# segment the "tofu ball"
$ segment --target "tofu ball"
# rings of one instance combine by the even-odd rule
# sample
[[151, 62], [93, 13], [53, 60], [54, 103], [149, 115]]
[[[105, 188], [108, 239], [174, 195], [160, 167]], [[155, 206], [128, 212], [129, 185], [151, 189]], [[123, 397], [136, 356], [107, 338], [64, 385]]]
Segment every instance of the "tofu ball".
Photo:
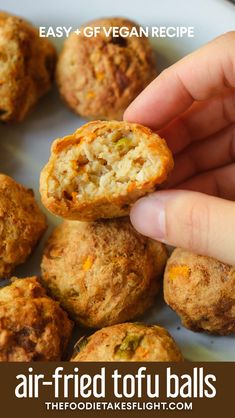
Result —
[[45, 291], [39, 283], [36, 277], [29, 277], [22, 279], [14, 279], [10, 285], [0, 288], [0, 361], [14, 361], [18, 362], [43, 361], [58, 361], [64, 356], [71, 333], [72, 329], [72, 323], [68, 318], [67, 313], [63, 311], [59, 304], [47, 296]]
[[[125, 109], [133, 100], [157, 75], [155, 57], [147, 37], [127, 36], [123, 35], [113, 36], [110, 32], [110, 28], [115, 27], [119, 28], [125, 27], [127, 31], [135, 30], [139, 34], [139, 25], [129, 20], [121, 18], [105, 18], [92, 21], [80, 28], [81, 32], [78, 36], [74, 31], [66, 40], [58, 61], [56, 73], [57, 82], [60, 93], [67, 105], [76, 113], [90, 119], [121, 119]], [[85, 26], [93, 27], [101, 27], [101, 33], [88, 37], [84, 31]]]
[[167, 304], [179, 315], [184, 326], [194, 331], [204, 331], [215, 334], [225, 335], [230, 334], [235, 332], [235, 267], [221, 262], [212, 258], [195, 254], [177, 247], [173, 252], [167, 263], [164, 278], [164, 297]]
[[52, 144], [51, 155], [48, 163], [42, 171], [40, 181], [40, 190], [43, 203], [47, 209], [56, 215], [69, 219], [83, 221], [91, 221], [103, 218], [110, 218], [124, 216], [129, 213], [131, 205], [140, 197], [155, 190], [158, 184], [163, 183], [173, 166], [173, 157], [165, 141], [149, 129], [141, 125], [132, 123], [112, 121], [95, 121], [80, 127], [75, 133], [57, 140]]
[[96, 332], [92, 335], [88, 337], [82, 337], [77, 343], [74, 348], [74, 353], [71, 360], [73, 362], [82, 361], [80, 362], [91, 361], [134, 361], [178, 362], [183, 361], [182, 355], [174, 340], [164, 328], [156, 325], [147, 325], [139, 323], [127, 323], [123, 324], [119, 324], [102, 329]]
[[153, 304], [155, 296], [158, 292], [161, 284], [160, 280], [167, 258], [166, 248], [160, 243], [151, 240], [137, 233], [126, 218], [121, 218], [114, 220], [107, 220], [90, 223], [82, 223], [74, 221], [65, 221], [54, 230], [46, 245], [42, 261], [42, 279], [44, 284], [53, 296], [58, 299], [63, 307], [77, 323], [90, 327], [99, 328], [132, 319], [140, 315]]
[[42, 235], [45, 231], [47, 226], [45, 217], [38, 206], [34, 197], [33, 191], [19, 184], [10, 177], [0, 173], [0, 279], [9, 277], [16, 266], [25, 262], [32, 252]]
[[12, 121], [16, 122], [23, 120], [41, 96], [42, 96], [51, 88], [56, 60], [56, 53], [55, 49], [48, 39], [39, 37], [38, 30], [29, 23], [23, 19], [4, 12], [0, 12], [0, 121], [8, 122]]

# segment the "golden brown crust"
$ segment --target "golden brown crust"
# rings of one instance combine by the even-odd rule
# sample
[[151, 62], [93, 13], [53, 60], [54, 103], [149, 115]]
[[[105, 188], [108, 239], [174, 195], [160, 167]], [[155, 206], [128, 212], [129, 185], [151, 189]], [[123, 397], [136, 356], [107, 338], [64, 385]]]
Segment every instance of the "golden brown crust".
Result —
[[174, 340], [164, 328], [154, 325], [146, 325], [139, 323], [126, 323], [104, 328], [98, 331], [89, 337], [81, 340], [75, 345], [74, 354], [71, 360], [72, 362], [81, 361], [146, 361], [167, 362], [165, 361], [178, 362], [183, 361], [182, 355]]
[[18, 17], [0, 11], [0, 120], [5, 122], [10, 121], [22, 121], [41, 96], [45, 94], [50, 88], [52, 84], [54, 71], [56, 60], [56, 53], [55, 49], [48, 39], [39, 37], [37, 29], [33, 27], [30, 23]]
[[[126, 122], [108, 121], [95, 121], [84, 125], [73, 134], [54, 141], [51, 148], [51, 156], [48, 163], [41, 172], [40, 185], [40, 190], [43, 203], [48, 210], [55, 214], [64, 218], [83, 221], [90, 221], [102, 218], [110, 218], [124, 216], [128, 214], [130, 210], [130, 206], [140, 197], [155, 190], [156, 186], [164, 181], [173, 167], [173, 159], [171, 153], [164, 140], [147, 128], [141, 125]], [[75, 181], [79, 171], [79, 161], [75, 160], [70, 160], [65, 156], [72, 150], [76, 151], [78, 147], [86, 146], [88, 150], [91, 145], [97, 143], [98, 139], [110, 135], [118, 135], [120, 132], [125, 135], [132, 135], [136, 142], [136, 150], [141, 143], [143, 148], [149, 154], [146, 158], [151, 169], [150, 174], [145, 174], [141, 180], [137, 180], [137, 175], [131, 180], [127, 178], [129, 184], [125, 191], [119, 191], [118, 187], [121, 183], [123, 178], [118, 179], [119, 173], [116, 173], [116, 186], [114, 190], [109, 190], [109, 183], [105, 188], [104, 192], [94, 197], [89, 193], [81, 197], [76, 194], [80, 187], [79, 180]], [[87, 153], [87, 157], [90, 163], [99, 161], [104, 147], [103, 145], [101, 149], [92, 159]], [[109, 145], [109, 156], [112, 156], [116, 152], [114, 140], [108, 139]], [[71, 182], [67, 188], [69, 192], [63, 186], [67, 176], [73, 170]], [[132, 151], [123, 155], [118, 156], [120, 162], [124, 161]], [[88, 174], [87, 183], [88, 185], [92, 183], [92, 179]], [[101, 182], [99, 173], [97, 173], [98, 181], [97, 190]], [[133, 157], [129, 157], [132, 164], [133, 162]], [[86, 170], [86, 166], [82, 166], [82, 170]], [[58, 173], [60, 169], [61, 173], [59, 178]], [[110, 172], [112, 169], [112, 164], [110, 164]], [[64, 171], [60, 168], [63, 167]]]
[[68, 318], [67, 314], [60, 308], [59, 304], [48, 297], [45, 291], [39, 283], [36, 277], [28, 277], [30, 278], [18, 279], [14, 278], [14, 280], [11, 284], [0, 289], [0, 361], [58, 361], [65, 353], [72, 329], [72, 323]]
[[168, 261], [164, 277], [164, 297], [167, 304], [178, 313], [184, 326], [195, 331], [204, 331], [224, 335], [235, 332], [235, 267], [228, 265], [209, 257], [197, 255], [182, 249], [178, 248], [172, 254]]
[[66, 221], [56, 228], [46, 244], [42, 262], [42, 280], [53, 296], [57, 298], [73, 319], [86, 326], [98, 328], [132, 319], [141, 314], [152, 304], [161, 284], [160, 280], [167, 258], [167, 253], [163, 244], [151, 240], [138, 234], [131, 225], [128, 219], [122, 218], [114, 220], [99, 221], [91, 223], [82, 223], [74, 221]]
[[[121, 119], [124, 111], [130, 103], [157, 75], [155, 58], [148, 39], [144, 37], [105, 37], [103, 30], [102, 33], [92, 37], [87, 37], [82, 34], [78, 35], [73, 32], [65, 42], [58, 61], [56, 75], [58, 86], [62, 97], [68, 106], [76, 113], [81, 115], [90, 119]], [[108, 31], [110, 27], [127, 27], [129, 30], [134, 27], [138, 29], [139, 27], [136, 23], [126, 19], [120, 18], [105, 18], [90, 22], [85, 26], [106, 28]]]
[[40, 238], [46, 229], [46, 220], [44, 215], [39, 208], [34, 197], [33, 191], [24, 187], [16, 182], [10, 177], [0, 173], [0, 279], [8, 277], [11, 273], [16, 265], [21, 264], [28, 258]]

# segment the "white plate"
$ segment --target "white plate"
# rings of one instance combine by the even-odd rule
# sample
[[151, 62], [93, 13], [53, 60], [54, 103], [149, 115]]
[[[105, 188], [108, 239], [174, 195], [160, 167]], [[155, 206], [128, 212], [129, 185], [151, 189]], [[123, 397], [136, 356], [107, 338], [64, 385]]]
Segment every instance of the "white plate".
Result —
[[[37, 25], [54, 25], [75, 26], [95, 18], [106, 16], [123, 16], [136, 20], [143, 25], [183, 25], [195, 27], [195, 37], [183, 39], [158, 39], [153, 42], [159, 58], [158, 68], [162, 69], [221, 33], [234, 29], [235, 15], [235, 6], [224, 0], [119, 0], [115, 2], [109, 0], [87, 1], [68, 0], [64, 1], [54, 0], [41, 0], [36, 2], [25, 0], [1, 0], [1, 9], [23, 16]], [[17, 125], [8, 125], [0, 126], [0, 171], [11, 175], [18, 181], [34, 189], [38, 198], [38, 186], [39, 172], [48, 159], [51, 141], [55, 138], [72, 132], [84, 122], [69, 111], [61, 102], [56, 90], [42, 99], [34, 111], [25, 122]], [[171, 333], [179, 344], [186, 358], [190, 360], [207, 361], [235, 361], [235, 337], [217, 337], [191, 332], [182, 327], [176, 315], [158, 298], [157, 305], [142, 318], [147, 322], [158, 323], [166, 327]], [[43, 242], [28, 262], [16, 270], [15, 274], [21, 276], [39, 274], [39, 270]], [[47, 236], [56, 222], [55, 218], [48, 215], [50, 225]]]

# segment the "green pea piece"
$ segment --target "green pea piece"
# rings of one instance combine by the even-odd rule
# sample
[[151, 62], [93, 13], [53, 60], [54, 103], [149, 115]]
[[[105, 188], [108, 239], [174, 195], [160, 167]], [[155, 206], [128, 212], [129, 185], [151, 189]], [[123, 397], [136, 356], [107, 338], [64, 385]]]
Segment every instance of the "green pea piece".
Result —
[[133, 334], [129, 334], [123, 339], [122, 343], [115, 348], [115, 358], [117, 359], [130, 360], [135, 353], [136, 350], [140, 344], [141, 340], [142, 340], [143, 336]]
[[131, 139], [127, 137], [123, 137], [119, 139], [115, 144], [115, 145], [118, 149], [119, 150], [123, 150], [130, 147], [131, 143]]

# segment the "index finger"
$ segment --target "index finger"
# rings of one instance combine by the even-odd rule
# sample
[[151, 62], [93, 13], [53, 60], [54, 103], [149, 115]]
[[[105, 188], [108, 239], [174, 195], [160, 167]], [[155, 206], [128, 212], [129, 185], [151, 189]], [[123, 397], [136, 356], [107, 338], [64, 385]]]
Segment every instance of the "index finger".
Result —
[[146, 125], [154, 129], [160, 128], [189, 108], [194, 101], [199, 101], [209, 99], [228, 87], [235, 87], [235, 31], [223, 35], [182, 59], [161, 73], [131, 104], [127, 109], [124, 115], [125, 120], [136, 122]]

